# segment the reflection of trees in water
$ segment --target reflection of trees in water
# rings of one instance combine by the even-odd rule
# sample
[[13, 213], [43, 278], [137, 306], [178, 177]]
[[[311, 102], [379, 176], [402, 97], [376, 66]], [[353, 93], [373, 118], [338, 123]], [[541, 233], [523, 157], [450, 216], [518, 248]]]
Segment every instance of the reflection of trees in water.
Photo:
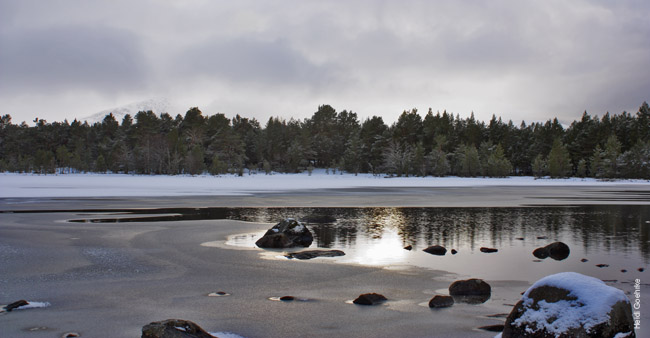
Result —
[[290, 217], [301, 219], [306, 217], [327, 215], [335, 217], [336, 221], [325, 223], [307, 222], [314, 233], [319, 247], [347, 247], [355, 244], [357, 237], [361, 236], [374, 239], [379, 238], [387, 231], [396, 231], [404, 244], [422, 248], [436, 243], [451, 248], [468, 247], [474, 251], [479, 246], [488, 245], [496, 247], [511, 245], [521, 236], [528, 242], [544, 235], [550, 241], [568, 241], [583, 246], [585, 252], [610, 251], [625, 252], [640, 251], [645, 259], [650, 259], [650, 223], [650, 206], [616, 205], [564, 207], [468, 208], [255, 208], [232, 208], [229, 218], [274, 223], [283, 218]]

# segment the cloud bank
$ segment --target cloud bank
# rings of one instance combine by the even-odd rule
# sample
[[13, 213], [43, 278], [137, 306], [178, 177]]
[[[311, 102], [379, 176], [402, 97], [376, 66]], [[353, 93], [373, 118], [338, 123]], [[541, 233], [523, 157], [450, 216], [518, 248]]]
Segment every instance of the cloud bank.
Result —
[[359, 1], [333, 2], [311, 1], [96, 1], [65, 0], [45, 1], [0, 1], [0, 114], [11, 114], [16, 122], [39, 117], [54, 121], [87, 116], [104, 109], [156, 97], [166, 97], [182, 106], [198, 106], [207, 114], [222, 113], [255, 117], [264, 122], [270, 116], [308, 118], [320, 103], [354, 111], [363, 117], [379, 115], [392, 122], [404, 109], [446, 110], [466, 116], [473, 111], [479, 119], [488, 119], [493, 113], [514, 120], [543, 120], [556, 116], [569, 122], [586, 110], [593, 114], [634, 112], [650, 95], [650, 4], [646, 1], [520, 1], [516, 0], [476, 1]]

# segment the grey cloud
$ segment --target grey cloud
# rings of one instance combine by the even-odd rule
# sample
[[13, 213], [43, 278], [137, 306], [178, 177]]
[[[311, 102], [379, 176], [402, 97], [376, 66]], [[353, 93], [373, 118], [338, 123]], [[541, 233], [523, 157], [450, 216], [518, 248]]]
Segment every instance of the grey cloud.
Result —
[[327, 83], [335, 82], [340, 73], [338, 69], [331, 64], [320, 65], [312, 62], [299, 52], [294, 49], [286, 42], [281, 40], [265, 41], [245, 37], [237, 39], [226, 40], [214, 39], [210, 41], [199, 43], [183, 51], [173, 59], [172, 67], [180, 76], [195, 77], [208, 77], [215, 81], [226, 81], [232, 83], [252, 83], [275, 86], [280, 86], [300, 84], [315, 87], [319, 87]]
[[140, 43], [135, 35], [125, 31], [101, 26], [60, 26], [40, 29], [24, 30], [17, 32], [7, 31], [0, 35], [0, 73], [0, 87], [4, 91], [39, 91], [54, 92], [72, 89], [88, 89], [108, 94], [143, 87], [148, 73], [145, 56], [140, 50]]

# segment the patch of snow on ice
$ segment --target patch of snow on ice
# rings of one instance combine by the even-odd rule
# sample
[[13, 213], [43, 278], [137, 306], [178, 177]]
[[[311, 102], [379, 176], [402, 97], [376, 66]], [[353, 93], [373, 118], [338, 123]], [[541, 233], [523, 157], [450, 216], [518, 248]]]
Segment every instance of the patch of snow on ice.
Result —
[[28, 304], [17, 308], [13, 310], [19, 310], [37, 308], [43, 308], [51, 306], [52, 305], [48, 302], [38, 302], [28, 301]]
[[[583, 325], [586, 330], [609, 319], [609, 313], [613, 305], [620, 301], [629, 302], [623, 291], [607, 285], [599, 279], [572, 272], [564, 272], [544, 277], [532, 285], [524, 294], [522, 298], [525, 305], [532, 305], [533, 300], [529, 296], [531, 290], [543, 286], [549, 286], [569, 290], [569, 295], [578, 299], [568, 301], [564, 300], [553, 303], [542, 301], [538, 302], [539, 310], [528, 309], [513, 324], [517, 326], [525, 322], [536, 323], [538, 328], [544, 328], [549, 332], [558, 334]], [[557, 318], [549, 323], [548, 318]]]
[[184, 327], [175, 326], [174, 328], [177, 330], [181, 331], [186, 332], [186, 328]]

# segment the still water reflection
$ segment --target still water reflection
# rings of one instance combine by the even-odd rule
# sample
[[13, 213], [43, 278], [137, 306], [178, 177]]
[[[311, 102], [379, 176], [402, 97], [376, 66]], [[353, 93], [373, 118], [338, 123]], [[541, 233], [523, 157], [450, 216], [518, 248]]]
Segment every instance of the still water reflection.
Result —
[[[641, 274], [638, 269], [645, 268], [650, 260], [650, 206], [611, 205], [605, 206], [495, 208], [245, 208], [232, 209], [228, 218], [271, 223], [288, 216], [303, 220], [313, 232], [315, 238], [312, 248], [328, 248], [344, 250], [348, 255], [334, 260], [370, 265], [393, 266], [408, 265], [448, 271], [462, 275], [492, 279], [512, 279], [533, 281], [549, 274], [564, 271], [576, 271], [608, 280], [626, 280], [636, 278]], [[559, 240], [569, 245], [572, 254], [564, 261], [540, 260], [531, 255], [534, 249]], [[458, 250], [457, 255], [433, 256], [421, 251], [431, 245], [439, 245]], [[253, 247], [260, 233], [231, 237], [230, 244]], [[480, 247], [498, 248], [498, 253], [481, 253]], [[413, 251], [404, 250], [407, 245], [412, 245]], [[610, 266], [599, 268], [596, 264], [606, 264]]]
[[[647, 272], [639, 272], [639, 268], [646, 269], [650, 258], [650, 205], [598, 205], [592, 206], [485, 208], [200, 208], [176, 208], [123, 210], [119, 217], [70, 220], [74, 222], [142, 222], [220, 219], [230, 219], [259, 222], [276, 223], [283, 218], [292, 217], [303, 221], [315, 236], [311, 248], [329, 248], [346, 251], [346, 256], [339, 258], [322, 258], [337, 261], [392, 267], [407, 265], [431, 269], [438, 269], [472, 277], [492, 279], [512, 279], [533, 281], [549, 274], [564, 271], [575, 271], [608, 280], [627, 281], [642, 277]], [[570, 247], [571, 253], [567, 259], [560, 261], [550, 259], [540, 260], [532, 256], [532, 251], [555, 241], [562, 241]], [[255, 247], [254, 243], [264, 232], [231, 236], [228, 244]], [[421, 251], [431, 245], [439, 245], [459, 251], [457, 255], [433, 256]], [[481, 253], [480, 247], [498, 248], [498, 253]], [[414, 247], [412, 251], [404, 250], [407, 245]]]

